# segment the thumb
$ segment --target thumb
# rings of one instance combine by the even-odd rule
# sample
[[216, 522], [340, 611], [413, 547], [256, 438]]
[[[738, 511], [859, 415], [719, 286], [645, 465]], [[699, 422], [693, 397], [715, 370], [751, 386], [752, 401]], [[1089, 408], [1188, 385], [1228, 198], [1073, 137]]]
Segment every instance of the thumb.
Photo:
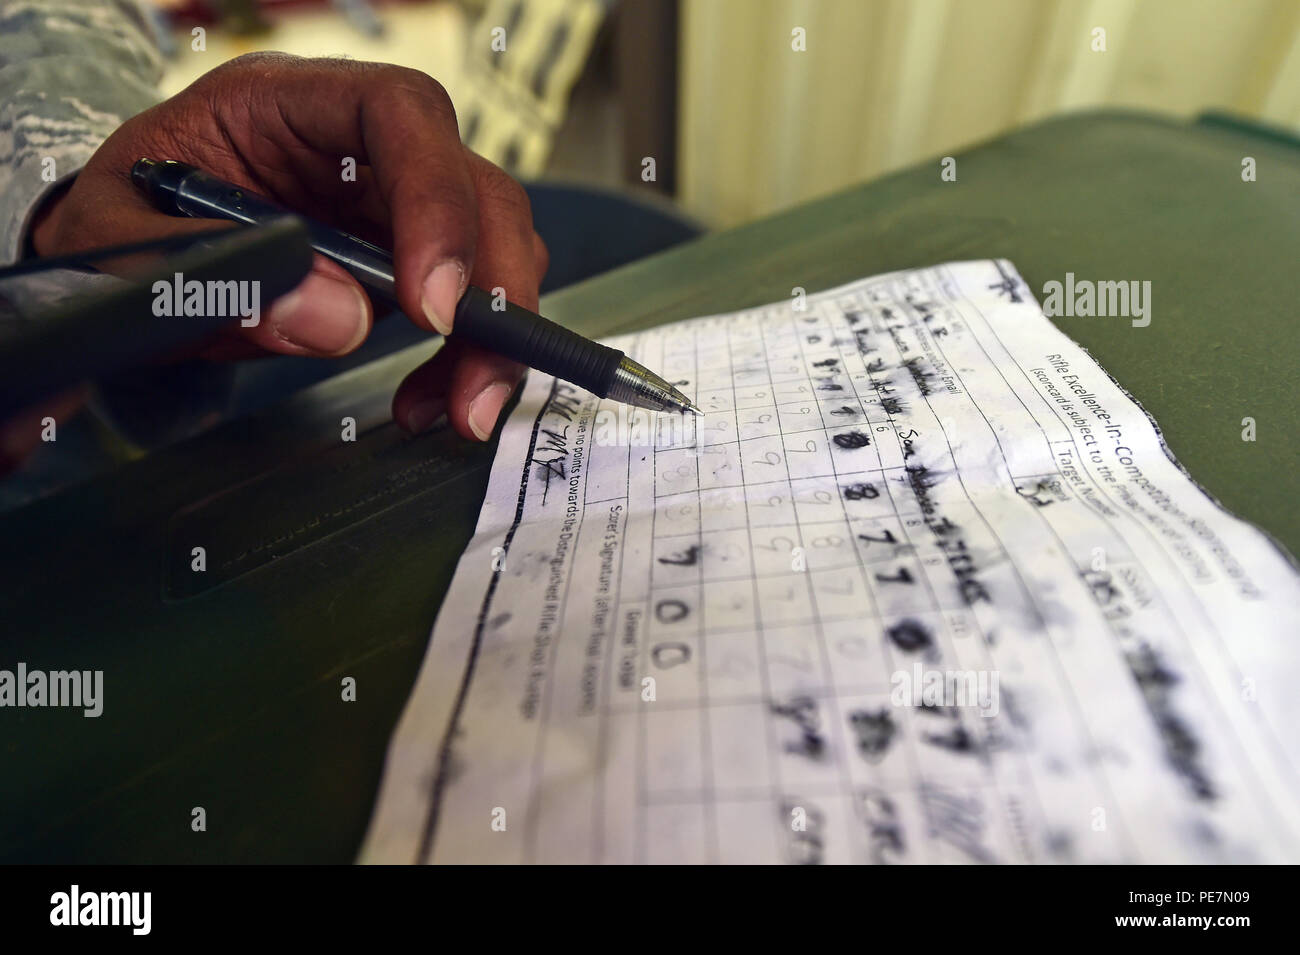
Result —
[[[237, 227], [226, 221], [170, 216], [155, 209], [126, 178], [96, 176], [88, 170], [60, 197], [33, 227], [33, 245], [41, 254], [72, 254], [106, 246], [134, 243]], [[260, 303], [262, 313], [254, 325], [233, 327], [223, 334], [238, 337], [268, 352], [299, 355], [336, 356], [355, 350], [367, 336], [374, 318], [371, 306], [359, 283], [340, 266], [317, 254], [310, 274], [293, 290], [272, 303]], [[102, 271], [125, 278], [137, 276], [147, 267], [157, 267], [162, 257], [155, 253], [99, 261], [96, 265]]]

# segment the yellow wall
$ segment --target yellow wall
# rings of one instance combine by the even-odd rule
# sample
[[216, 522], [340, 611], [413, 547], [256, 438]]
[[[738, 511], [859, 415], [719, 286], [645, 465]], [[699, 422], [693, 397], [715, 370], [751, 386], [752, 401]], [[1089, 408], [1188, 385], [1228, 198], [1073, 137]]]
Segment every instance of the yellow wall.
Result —
[[[718, 226], [749, 219], [995, 135], [1007, 129], [1065, 110], [1110, 104], [1188, 115], [1213, 106], [1300, 128], [1300, 0], [682, 0], [680, 178], [683, 201], [689, 211]], [[1106, 52], [1092, 52], [1094, 27], [1106, 28]], [[792, 51], [792, 29], [806, 30], [806, 52]]]

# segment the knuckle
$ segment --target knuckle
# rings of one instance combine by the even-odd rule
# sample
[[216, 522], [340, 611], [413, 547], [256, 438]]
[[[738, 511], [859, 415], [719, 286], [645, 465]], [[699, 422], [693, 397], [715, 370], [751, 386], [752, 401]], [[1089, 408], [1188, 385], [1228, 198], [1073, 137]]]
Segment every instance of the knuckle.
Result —
[[385, 190], [387, 203], [394, 213], [395, 220], [415, 225], [422, 229], [427, 228], [426, 217], [434, 214], [437, 219], [437, 231], [445, 241], [459, 242], [476, 234], [478, 213], [475, 197], [471, 192], [457, 188], [448, 178], [432, 174], [420, 175], [418, 181], [412, 181], [413, 172], [390, 184]]
[[528, 224], [530, 231], [532, 223], [531, 202], [524, 187], [516, 180], [494, 164], [489, 164], [479, 183], [479, 190], [484, 197], [491, 200], [506, 213]]
[[477, 222], [478, 213], [473, 196], [442, 181], [430, 183], [428, 189], [432, 202], [437, 205], [441, 214], [447, 218], [468, 228]]
[[269, 69], [290, 67], [306, 62], [299, 57], [272, 51], [255, 51], [236, 56], [210, 71], [207, 76], [254, 71], [263, 72]]
[[384, 66], [378, 73], [383, 86], [397, 93], [414, 96], [426, 107], [455, 118], [455, 110], [450, 96], [443, 85], [427, 73], [416, 69], [397, 66]]

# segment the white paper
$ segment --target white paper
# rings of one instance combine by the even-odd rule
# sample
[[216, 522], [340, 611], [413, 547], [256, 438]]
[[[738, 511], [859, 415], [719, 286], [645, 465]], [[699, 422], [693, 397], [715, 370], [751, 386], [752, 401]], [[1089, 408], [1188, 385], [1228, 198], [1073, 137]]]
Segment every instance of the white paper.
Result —
[[1300, 859], [1300, 674], [1295, 643], [1300, 587], [1294, 567], [1261, 532], [1224, 512], [1177, 468], [1145, 413], [1044, 316], [1010, 263], [983, 261], [878, 276], [794, 302], [686, 321], [610, 341], [695, 396], [704, 418], [635, 412], [534, 372], [503, 436], [475, 537], [462, 557], [415, 688], [394, 738], [362, 862], [1293, 862]]

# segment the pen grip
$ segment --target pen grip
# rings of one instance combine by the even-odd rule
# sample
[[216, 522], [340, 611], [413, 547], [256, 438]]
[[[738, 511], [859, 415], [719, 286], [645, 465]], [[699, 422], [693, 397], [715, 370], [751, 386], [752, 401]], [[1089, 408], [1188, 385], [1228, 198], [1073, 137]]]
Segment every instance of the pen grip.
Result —
[[606, 397], [623, 354], [618, 350], [590, 340], [564, 327], [508, 302], [501, 309], [493, 308], [495, 298], [492, 293], [470, 286], [457, 305], [452, 338], [464, 340], [584, 388], [602, 398]]

